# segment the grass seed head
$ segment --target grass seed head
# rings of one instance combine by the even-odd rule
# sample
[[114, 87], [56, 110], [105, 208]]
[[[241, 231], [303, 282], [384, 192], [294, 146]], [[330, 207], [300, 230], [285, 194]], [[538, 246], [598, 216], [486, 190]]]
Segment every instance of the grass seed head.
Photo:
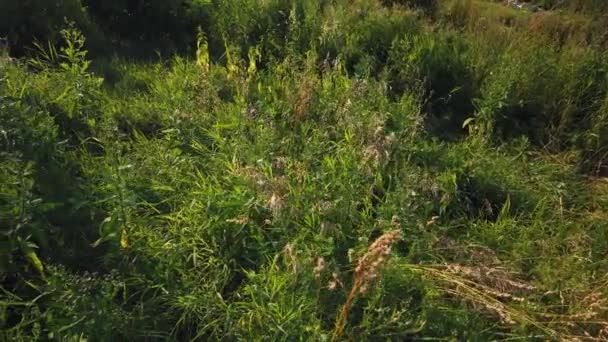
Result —
[[387, 260], [387, 259], [391, 252], [391, 246], [397, 241], [398, 241], [401, 235], [399, 230], [392, 230], [379, 237], [368, 249], [365, 255], [359, 259], [358, 263], [355, 269], [355, 276], [363, 285], [360, 292], [364, 292], [370, 287], [368, 285], [377, 278], [380, 270]]
[[272, 211], [276, 213], [279, 211], [280, 211], [283, 206], [283, 201], [281, 197], [276, 194], [273, 193], [269, 201], [269, 207]]
[[316, 279], [320, 279], [321, 275], [321, 274], [325, 269], [325, 265], [326, 267], [325, 261], [323, 257], [318, 257], [316, 260], [316, 265], [314, 268], [313, 272]]
[[299, 262], [296, 253], [294, 245], [291, 243], [287, 243], [284, 248], [283, 251], [285, 263], [291, 270], [293, 274], [294, 274], [298, 273], [299, 267]]

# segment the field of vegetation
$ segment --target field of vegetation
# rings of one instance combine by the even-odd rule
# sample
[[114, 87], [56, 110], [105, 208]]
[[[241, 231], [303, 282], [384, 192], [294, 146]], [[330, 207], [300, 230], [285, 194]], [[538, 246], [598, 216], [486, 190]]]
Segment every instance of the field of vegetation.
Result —
[[538, 11], [489, 0], [114, 0], [0, 1], [0, 85], [0, 341], [120, 341], [177, 340], [276, 341], [535, 340], [608, 341], [608, 2], [603, 0], [537, 1]]

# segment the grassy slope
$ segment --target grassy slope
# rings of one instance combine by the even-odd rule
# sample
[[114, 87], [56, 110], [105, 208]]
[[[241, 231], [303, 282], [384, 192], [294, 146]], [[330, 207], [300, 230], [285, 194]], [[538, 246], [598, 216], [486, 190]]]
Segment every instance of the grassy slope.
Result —
[[[348, 6], [339, 1], [335, 5], [292, 7], [286, 42], [266, 32], [266, 45], [246, 46], [247, 23], [240, 23], [244, 36], [227, 37], [228, 53], [207, 68], [202, 45], [198, 62], [176, 57], [150, 65], [121, 60], [94, 61], [93, 68], [105, 81], [87, 71], [77, 43], [62, 67], [52, 59], [32, 74], [22, 65], [3, 63], [0, 87], [3, 126], [1, 223], [7, 232], [7, 255], [2, 278], [2, 337], [11, 340], [39, 338], [140, 339], [355, 339], [455, 338], [461, 340], [607, 338], [608, 189], [601, 178], [587, 176], [604, 163], [607, 98], [605, 51], [589, 42], [581, 47], [576, 33], [562, 37], [537, 17], [505, 9], [501, 15], [483, 2], [452, 1], [441, 8], [435, 24], [404, 8], [386, 9], [369, 0]], [[397, 230], [403, 238], [392, 246], [391, 258], [372, 266], [365, 262], [375, 255], [369, 246], [385, 232]], [[366, 291], [354, 293], [354, 303], [345, 311], [343, 305], [361, 277], [358, 262], [379, 279], [365, 282]], [[242, 8], [219, 8], [216, 14], [238, 19], [237, 13], [256, 1], [243, 1]], [[344, 332], [335, 333], [339, 312], [346, 313]], [[256, 14], [273, 13], [271, 1]]]

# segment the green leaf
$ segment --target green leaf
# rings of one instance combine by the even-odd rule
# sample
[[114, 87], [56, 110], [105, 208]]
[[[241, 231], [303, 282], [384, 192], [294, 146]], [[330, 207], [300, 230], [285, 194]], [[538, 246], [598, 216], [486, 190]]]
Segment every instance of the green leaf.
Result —
[[24, 253], [29, 262], [35, 267], [42, 277], [44, 277], [44, 266], [43, 264], [36, 253], [33, 248], [27, 245], [25, 246], [24, 247]]

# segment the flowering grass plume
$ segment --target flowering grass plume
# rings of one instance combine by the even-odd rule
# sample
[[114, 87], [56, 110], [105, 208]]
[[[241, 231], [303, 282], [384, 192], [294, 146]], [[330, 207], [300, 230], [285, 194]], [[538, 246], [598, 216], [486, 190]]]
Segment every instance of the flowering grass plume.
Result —
[[360, 258], [355, 269], [353, 285], [345, 303], [340, 312], [336, 322], [333, 334], [332, 341], [336, 341], [343, 333], [350, 310], [357, 296], [368, 291], [378, 277], [381, 268], [386, 262], [391, 252], [392, 245], [400, 239], [401, 235], [399, 230], [392, 230], [379, 237], [368, 249], [365, 255]]

